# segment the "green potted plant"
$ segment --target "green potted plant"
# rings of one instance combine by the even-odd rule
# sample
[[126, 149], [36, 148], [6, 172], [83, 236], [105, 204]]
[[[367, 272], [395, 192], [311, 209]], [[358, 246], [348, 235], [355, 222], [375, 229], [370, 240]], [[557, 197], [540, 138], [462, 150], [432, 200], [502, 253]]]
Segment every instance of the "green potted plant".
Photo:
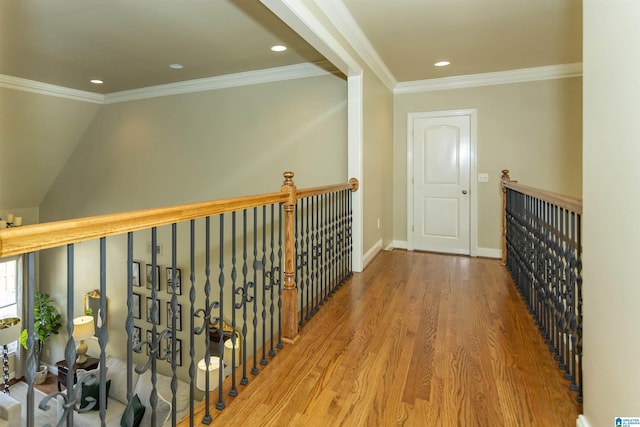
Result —
[[[34, 299], [34, 351], [36, 361], [39, 368], [36, 378], [36, 383], [40, 383], [46, 379], [47, 371], [46, 365], [41, 365], [41, 358], [43, 347], [46, 341], [51, 335], [58, 334], [61, 326], [61, 316], [56, 308], [53, 304], [48, 294], [37, 292]], [[25, 349], [28, 349], [27, 344], [27, 329], [23, 329], [20, 338], [20, 342]]]

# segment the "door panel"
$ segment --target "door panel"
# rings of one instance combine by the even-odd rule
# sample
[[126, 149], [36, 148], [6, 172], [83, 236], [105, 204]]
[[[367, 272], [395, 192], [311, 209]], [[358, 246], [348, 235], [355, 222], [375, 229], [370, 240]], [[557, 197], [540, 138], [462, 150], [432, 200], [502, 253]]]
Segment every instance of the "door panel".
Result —
[[450, 117], [416, 118], [413, 126], [414, 214], [413, 240], [415, 249], [462, 254], [470, 254], [469, 226], [470, 140], [470, 116], [452, 116]]

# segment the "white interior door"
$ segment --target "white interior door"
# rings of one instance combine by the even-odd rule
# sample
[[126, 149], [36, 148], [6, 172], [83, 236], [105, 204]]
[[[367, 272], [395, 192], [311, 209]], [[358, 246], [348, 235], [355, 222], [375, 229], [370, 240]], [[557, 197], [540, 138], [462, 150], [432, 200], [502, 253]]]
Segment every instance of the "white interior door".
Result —
[[442, 117], [416, 117], [413, 121], [413, 224], [412, 229], [413, 247], [419, 250], [463, 254], [470, 254], [470, 116], [465, 115]]

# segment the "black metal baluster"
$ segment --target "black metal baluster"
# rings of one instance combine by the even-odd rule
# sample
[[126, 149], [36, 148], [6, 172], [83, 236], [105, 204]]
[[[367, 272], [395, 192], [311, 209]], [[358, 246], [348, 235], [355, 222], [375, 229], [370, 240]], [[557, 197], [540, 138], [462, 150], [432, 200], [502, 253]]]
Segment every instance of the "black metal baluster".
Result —
[[190, 220], [190, 238], [189, 242], [190, 250], [190, 270], [189, 279], [190, 283], [189, 292], [189, 352], [189, 390], [189, 403], [190, 427], [194, 426], [194, 408], [195, 390], [196, 378], [195, 347], [196, 335], [192, 333], [195, 329], [195, 306], [196, 294], [195, 283], [196, 279], [195, 268], [195, 220]]
[[236, 360], [236, 349], [238, 349], [240, 344], [237, 339], [237, 325], [236, 312], [237, 304], [236, 300], [237, 288], [237, 270], [236, 266], [237, 260], [237, 250], [236, 215], [236, 210], [231, 213], [231, 239], [232, 245], [231, 252], [232, 260], [231, 258], [232, 267], [231, 271], [232, 301], [232, 326], [233, 332], [231, 340], [232, 340], [231, 362], [232, 370], [231, 372], [232, 380], [231, 388], [229, 392], [230, 396], [235, 397], [238, 395], [238, 391], [236, 383], [236, 367], [239, 360]]
[[282, 303], [281, 297], [282, 293], [282, 265], [283, 261], [282, 254], [283, 243], [282, 239], [283, 225], [282, 227], [283, 213], [283, 206], [281, 203], [278, 207], [278, 277], [277, 281], [278, 291], [278, 313], [277, 317], [278, 321], [278, 339], [277, 348], [283, 348], [282, 335], [282, 317], [281, 313]]
[[[253, 312], [253, 366], [251, 372], [254, 376], [259, 374], [259, 370], [257, 366], [257, 333], [258, 329], [257, 326], [258, 322], [257, 309], [257, 297], [258, 293], [256, 288], [256, 298], [254, 298], [252, 306]], [[258, 285], [257, 278], [257, 245], [258, 247], [257, 238], [258, 231], [257, 222], [257, 208], [253, 208], [253, 282], [256, 286]]]
[[279, 267], [275, 265], [275, 230], [276, 226], [275, 209], [275, 205], [271, 203], [270, 210], [270, 238], [269, 243], [270, 247], [269, 260], [269, 283], [268, 287], [270, 304], [269, 305], [269, 310], [270, 318], [269, 323], [270, 327], [269, 342], [270, 343], [269, 356], [273, 358], [276, 354], [274, 349], [275, 331], [275, 322], [274, 315], [275, 311], [274, 294], [274, 289], [277, 284]]
[[219, 273], [218, 277], [219, 291], [219, 331], [218, 352], [219, 361], [218, 378], [218, 401], [216, 404], [216, 409], [221, 410], [225, 408], [225, 403], [223, 397], [223, 391], [224, 367], [223, 363], [224, 345], [224, 286], [225, 282], [224, 277], [224, 214], [219, 214]]
[[[133, 233], [128, 231], [127, 236], [127, 317], [125, 323], [125, 328], [127, 336], [126, 359], [127, 370], [126, 377], [126, 393], [127, 401], [131, 401], [133, 396], [132, 383], [132, 370], [133, 360], [132, 353], [134, 349], [132, 342], [134, 322], [133, 317]], [[125, 409], [125, 420], [127, 426], [133, 426], [134, 419], [132, 405], [128, 405]]]
[[106, 369], [102, 368], [106, 366], [106, 358], [105, 349], [108, 342], [107, 320], [107, 316], [106, 297], [107, 293], [106, 284], [106, 238], [102, 236], [99, 240], [99, 272], [100, 276], [99, 283], [100, 299], [99, 304], [98, 323], [95, 327], [97, 331], [98, 341], [100, 350], [99, 361], [100, 359], [99, 382], [99, 402], [100, 406], [99, 413], [102, 423], [104, 423], [106, 416], [107, 397], [106, 382]]
[[269, 285], [267, 284], [268, 274], [266, 266], [266, 233], [267, 225], [266, 204], [262, 208], [262, 221], [261, 262], [260, 260], [262, 271], [261, 277], [262, 285], [262, 298], [261, 305], [262, 309], [261, 313], [262, 325], [262, 356], [260, 362], [261, 366], [266, 366], [268, 363], [266, 356], [266, 318], [267, 292]]

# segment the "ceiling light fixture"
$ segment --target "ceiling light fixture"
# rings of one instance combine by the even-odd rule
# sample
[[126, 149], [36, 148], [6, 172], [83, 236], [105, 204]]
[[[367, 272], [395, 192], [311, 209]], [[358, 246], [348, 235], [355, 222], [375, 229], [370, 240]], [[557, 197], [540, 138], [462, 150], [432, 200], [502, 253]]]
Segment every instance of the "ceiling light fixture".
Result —
[[282, 52], [287, 50], [287, 47], [283, 45], [275, 45], [271, 47], [271, 50], [275, 52]]
[[438, 67], [442, 67], [445, 66], [450, 65], [450, 62], [448, 61], [438, 61], [440, 62], [436, 62], [434, 65]]
[[99, 79], [92, 79], [89, 81], [93, 84], [97, 84], [97, 85], [105, 83], [101, 80]]
[[182, 69], [185, 67], [181, 64], [175, 63], [171, 64], [168, 66], [173, 69]]

